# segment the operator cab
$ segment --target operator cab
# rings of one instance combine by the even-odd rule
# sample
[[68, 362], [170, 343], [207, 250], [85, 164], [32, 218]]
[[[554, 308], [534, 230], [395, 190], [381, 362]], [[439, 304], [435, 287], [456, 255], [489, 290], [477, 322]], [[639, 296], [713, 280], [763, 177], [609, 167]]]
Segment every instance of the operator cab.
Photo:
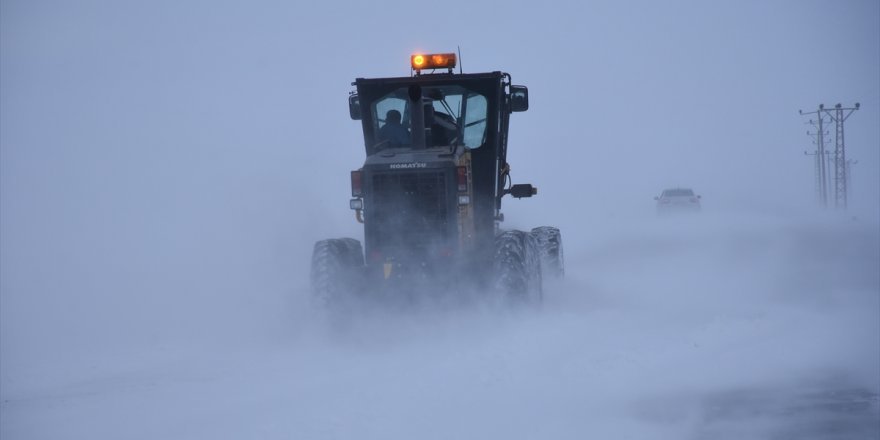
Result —
[[[508, 111], [525, 111], [528, 107], [527, 88], [520, 86], [512, 86], [502, 80], [506, 77], [509, 82], [509, 75], [501, 73], [466, 75], [452, 73], [457, 61], [455, 54], [414, 55], [410, 58], [413, 76], [406, 78], [387, 78], [375, 80], [358, 79], [354, 84], [358, 90], [348, 97], [351, 119], [362, 120], [367, 157], [387, 149], [458, 148], [477, 149], [493, 140], [488, 132], [490, 120], [496, 115], [497, 123], [506, 118], [497, 114], [503, 109]], [[503, 89], [499, 94], [498, 85], [510, 89], [509, 98]], [[413, 130], [413, 126], [420, 126], [421, 130]]]
[[[472, 149], [478, 148], [486, 142], [487, 114], [487, 96], [458, 85], [452, 84], [422, 87], [425, 140], [424, 148], [452, 147], [463, 146]], [[417, 149], [423, 146], [413, 144], [412, 136], [414, 105], [409, 97], [410, 87], [402, 86], [382, 95], [370, 103], [370, 120], [365, 122], [370, 125], [371, 130], [366, 134], [367, 154], [371, 155], [389, 148]], [[404, 142], [388, 134], [397, 124], [403, 126], [398, 129], [407, 134]], [[402, 116], [400, 121], [387, 120], [389, 114]]]

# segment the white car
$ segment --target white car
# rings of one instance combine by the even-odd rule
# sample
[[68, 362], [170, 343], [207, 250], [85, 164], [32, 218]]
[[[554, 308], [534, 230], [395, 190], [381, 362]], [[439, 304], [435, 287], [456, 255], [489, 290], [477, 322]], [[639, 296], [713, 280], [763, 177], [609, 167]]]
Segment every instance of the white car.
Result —
[[663, 190], [659, 197], [654, 197], [657, 203], [657, 212], [661, 214], [669, 212], [695, 212], [700, 211], [701, 207], [700, 201], [701, 196], [694, 193], [692, 189], [688, 188], [671, 188]]

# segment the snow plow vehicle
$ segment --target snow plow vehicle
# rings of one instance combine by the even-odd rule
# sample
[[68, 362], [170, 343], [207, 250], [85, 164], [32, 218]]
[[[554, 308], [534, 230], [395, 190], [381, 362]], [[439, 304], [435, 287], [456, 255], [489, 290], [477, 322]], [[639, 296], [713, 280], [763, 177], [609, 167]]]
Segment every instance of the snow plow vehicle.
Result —
[[366, 157], [362, 167], [351, 172], [351, 206], [357, 220], [363, 224], [364, 242], [349, 238], [319, 240], [314, 246], [311, 265], [312, 300], [319, 306], [337, 310], [364, 301], [411, 301], [458, 292], [467, 295], [494, 294], [515, 303], [541, 303], [544, 278], [562, 277], [564, 272], [561, 236], [558, 228], [545, 226], [526, 231], [501, 229], [504, 218], [501, 209], [503, 196], [522, 198], [535, 196], [538, 190], [530, 184], [511, 184], [507, 154], [510, 114], [528, 110], [528, 88], [512, 84], [510, 74], [498, 71], [483, 73], [455, 73], [456, 55], [450, 54], [419, 54], [411, 56], [411, 74], [407, 77], [356, 79], [349, 97], [350, 119], [361, 121]]

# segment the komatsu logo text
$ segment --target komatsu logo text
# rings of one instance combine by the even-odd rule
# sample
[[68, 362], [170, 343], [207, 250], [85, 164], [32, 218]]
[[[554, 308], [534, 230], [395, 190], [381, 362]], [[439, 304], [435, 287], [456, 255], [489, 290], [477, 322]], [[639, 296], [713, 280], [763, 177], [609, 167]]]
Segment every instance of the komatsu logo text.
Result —
[[407, 169], [426, 168], [428, 164], [421, 162], [415, 162], [413, 163], [404, 163], [390, 164], [389, 167], [391, 169]]

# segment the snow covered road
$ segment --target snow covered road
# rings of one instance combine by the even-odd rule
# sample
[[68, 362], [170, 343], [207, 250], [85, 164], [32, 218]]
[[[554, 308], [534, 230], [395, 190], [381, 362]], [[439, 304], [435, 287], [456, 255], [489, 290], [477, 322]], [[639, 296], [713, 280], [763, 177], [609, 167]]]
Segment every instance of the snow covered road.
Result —
[[[638, 439], [804, 439], [877, 438], [880, 434], [880, 236], [874, 224], [828, 219], [808, 222], [777, 219], [720, 219], [707, 216], [638, 220], [573, 232], [564, 230], [567, 276], [563, 284], [549, 287], [542, 311], [457, 310], [361, 317], [345, 332], [330, 331], [306, 308], [304, 273], [288, 285], [252, 288], [208, 282], [224, 307], [208, 308], [209, 316], [187, 315], [190, 326], [171, 310], [146, 307], [140, 320], [120, 308], [114, 312], [132, 319], [119, 327], [120, 335], [149, 323], [166, 329], [153, 335], [142, 327], [136, 340], [120, 338], [69, 348], [64, 338], [40, 340], [44, 349], [26, 348], [9, 329], [31, 335], [33, 325], [5, 326], [0, 431], [1, 439], [257, 439], [448, 439], [453, 438], [572, 439], [595, 438]], [[6, 301], [8, 316], [26, 300]], [[243, 288], [255, 301], [244, 307], [239, 297]]]

